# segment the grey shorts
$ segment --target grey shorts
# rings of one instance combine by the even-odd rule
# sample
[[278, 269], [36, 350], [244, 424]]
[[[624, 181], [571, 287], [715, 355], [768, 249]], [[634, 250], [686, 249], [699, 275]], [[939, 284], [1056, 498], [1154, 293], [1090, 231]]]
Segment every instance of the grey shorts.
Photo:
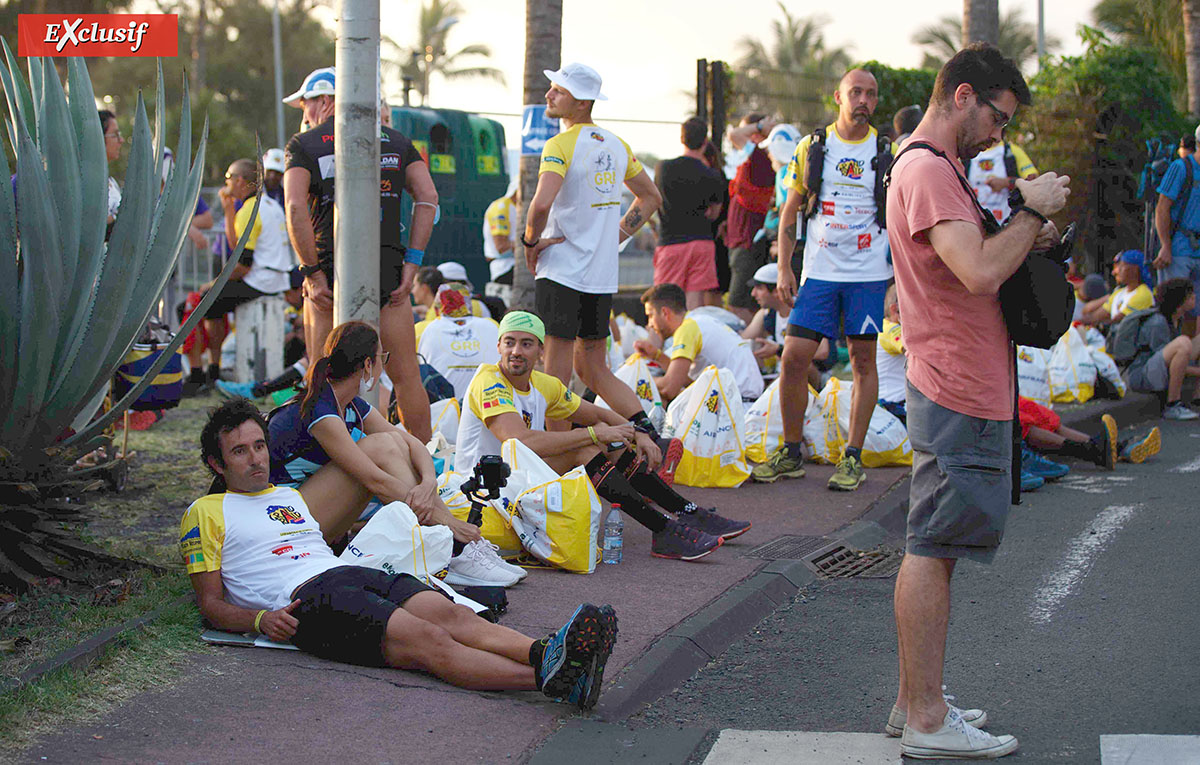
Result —
[[1133, 390], [1143, 392], [1159, 392], [1167, 390], [1169, 381], [1169, 371], [1162, 349], [1158, 349], [1141, 367], [1131, 367], [1127, 374], [1127, 382]]
[[907, 398], [907, 421], [910, 442], [913, 448], [913, 467], [906, 544], [906, 553], [935, 558], [967, 558], [986, 564], [993, 559], [1002, 538], [1011, 498], [1012, 421], [994, 421], [957, 413], [933, 402], [909, 383]]

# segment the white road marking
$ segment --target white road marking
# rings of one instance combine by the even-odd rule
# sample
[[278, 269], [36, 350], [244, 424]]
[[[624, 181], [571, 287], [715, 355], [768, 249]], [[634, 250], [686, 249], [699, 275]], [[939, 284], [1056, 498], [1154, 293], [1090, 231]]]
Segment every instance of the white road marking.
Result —
[[1200, 765], [1200, 736], [1134, 735], [1101, 735], [1100, 740], [1101, 765]]
[[1200, 471], [1200, 456], [1191, 461], [1178, 466], [1172, 469], [1172, 472], [1181, 473], [1192, 473]]
[[722, 731], [704, 761], [704, 765], [878, 765], [886, 763], [900, 764], [900, 740], [881, 733], [769, 731], [752, 731], [728, 729]]
[[1125, 485], [1133, 482], [1136, 478], [1128, 476], [1102, 475], [1081, 475], [1066, 477], [1055, 483], [1063, 488], [1090, 494], [1099, 495], [1109, 494], [1114, 485]]
[[1035, 593], [1030, 615], [1034, 623], [1042, 625], [1048, 624], [1059, 607], [1089, 573], [1094, 561], [1130, 518], [1144, 506], [1140, 505], [1109, 506], [1098, 514], [1084, 531], [1070, 542], [1061, 564]]

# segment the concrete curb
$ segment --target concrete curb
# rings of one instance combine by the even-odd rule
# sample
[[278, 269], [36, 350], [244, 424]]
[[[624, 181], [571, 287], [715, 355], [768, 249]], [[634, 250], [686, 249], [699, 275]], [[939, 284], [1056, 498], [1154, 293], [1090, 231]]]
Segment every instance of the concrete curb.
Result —
[[815, 580], [816, 576], [800, 561], [776, 561], [765, 564], [760, 570], [724, 592], [699, 611], [678, 624], [654, 642], [646, 653], [623, 671], [615, 685], [606, 691], [596, 709], [595, 718], [609, 722], [624, 719], [688, 679], [700, 668], [717, 656], [779, 606], [791, 599], [800, 588]]

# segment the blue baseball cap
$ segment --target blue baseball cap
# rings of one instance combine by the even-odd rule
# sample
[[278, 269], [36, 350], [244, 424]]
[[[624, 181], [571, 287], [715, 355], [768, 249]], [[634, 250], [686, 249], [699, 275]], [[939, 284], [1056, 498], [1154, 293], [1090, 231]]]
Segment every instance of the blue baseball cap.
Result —
[[1124, 263], [1140, 267], [1145, 264], [1145, 256], [1140, 250], [1134, 249], [1129, 249], [1122, 252], [1117, 256], [1117, 260]]
[[300, 88], [294, 93], [282, 100], [284, 104], [300, 108], [304, 99], [312, 98], [322, 95], [335, 96], [335, 67], [325, 67], [313, 71], [305, 78]]

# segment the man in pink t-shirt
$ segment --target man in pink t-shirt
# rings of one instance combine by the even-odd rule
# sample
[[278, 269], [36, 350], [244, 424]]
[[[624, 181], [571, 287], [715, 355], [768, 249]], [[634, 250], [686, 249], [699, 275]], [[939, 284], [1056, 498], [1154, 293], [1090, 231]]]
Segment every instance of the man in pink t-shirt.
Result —
[[1010, 500], [1014, 383], [1009, 336], [1001, 312], [998, 290], [1035, 246], [1049, 246], [1058, 234], [1046, 217], [1064, 207], [1069, 179], [1050, 173], [1017, 184], [1025, 199], [1003, 230], [989, 236], [983, 225], [983, 212], [963, 177], [964, 163], [998, 140], [1019, 104], [1030, 104], [1030, 93], [1017, 67], [994, 47], [979, 42], [958, 53], [939, 72], [927, 114], [897, 156], [888, 193], [887, 218], [908, 359], [908, 428], [914, 456], [905, 559], [896, 582], [895, 605], [899, 639], [900, 679], [898, 697], [886, 727], [891, 735], [902, 735], [901, 754], [927, 758], [992, 758], [1017, 750], [1013, 736], [993, 736], [976, 728], [987, 722], [983, 710], [949, 707], [942, 696], [942, 675], [949, 608], [950, 578], [959, 557], [990, 563], [1001, 540]]

